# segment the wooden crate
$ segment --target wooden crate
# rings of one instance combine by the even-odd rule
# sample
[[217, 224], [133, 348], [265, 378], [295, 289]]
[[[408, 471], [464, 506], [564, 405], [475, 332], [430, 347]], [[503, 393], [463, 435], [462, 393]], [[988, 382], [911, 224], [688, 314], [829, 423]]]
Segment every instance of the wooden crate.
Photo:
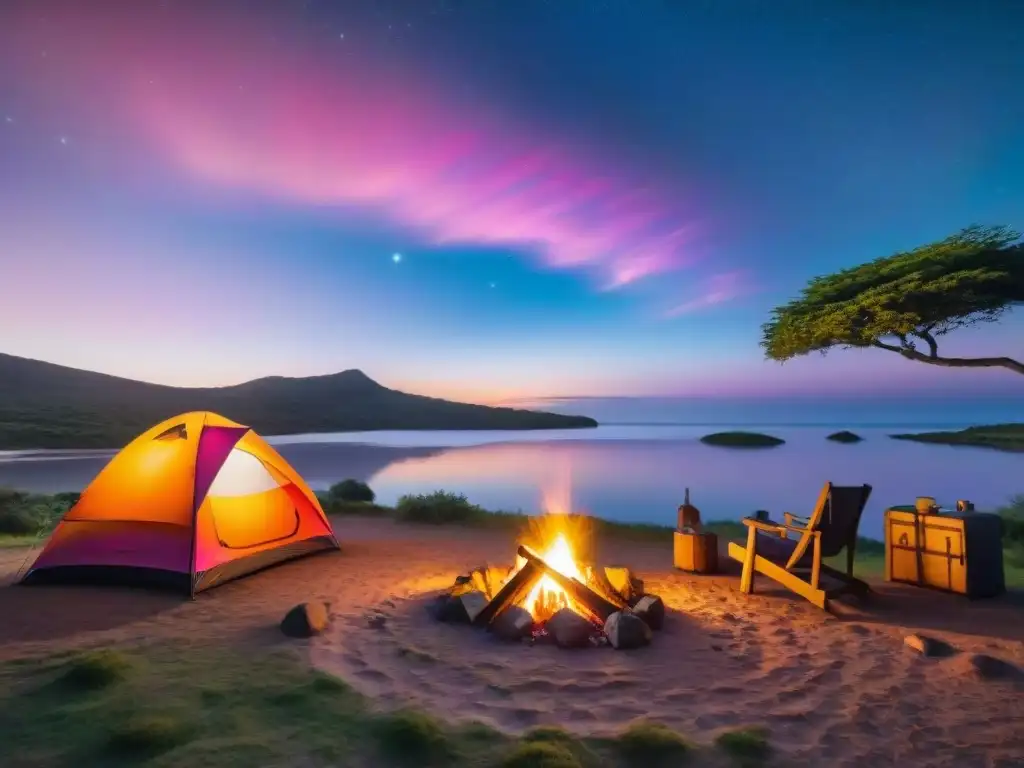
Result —
[[886, 580], [913, 584], [975, 597], [995, 596], [1005, 591], [1000, 519], [996, 516], [980, 513], [956, 514], [919, 514], [912, 506], [889, 508], [885, 514]]
[[716, 533], [684, 533], [676, 531], [674, 535], [674, 566], [679, 569], [694, 573], [716, 573], [718, 569], [718, 542]]

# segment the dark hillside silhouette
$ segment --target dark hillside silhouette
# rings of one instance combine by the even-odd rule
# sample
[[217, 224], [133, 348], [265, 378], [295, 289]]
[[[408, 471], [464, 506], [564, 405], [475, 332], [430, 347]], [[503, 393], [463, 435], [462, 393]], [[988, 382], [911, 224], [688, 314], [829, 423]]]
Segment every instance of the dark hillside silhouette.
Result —
[[231, 386], [212, 388], [185, 388], [152, 384], [8, 355], [0, 354], [0, 449], [119, 447], [154, 424], [179, 413], [196, 410], [212, 410], [267, 435], [344, 431], [411, 430], [486, 430], [592, 428], [598, 423], [586, 417], [460, 403], [395, 391], [379, 384], [357, 369], [327, 375], [299, 378], [269, 377]]

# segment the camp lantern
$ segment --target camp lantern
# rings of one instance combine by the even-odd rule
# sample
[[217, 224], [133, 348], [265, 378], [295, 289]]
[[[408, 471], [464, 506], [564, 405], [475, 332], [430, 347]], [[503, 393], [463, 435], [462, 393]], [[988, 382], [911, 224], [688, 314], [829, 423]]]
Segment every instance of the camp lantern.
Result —
[[689, 488], [685, 489], [684, 503], [678, 507], [677, 514], [677, 531], [691, 533], [696, 533], [700, 531], [701, 525], [700, 513], [698, 509], [690, 503], [690, 497]]

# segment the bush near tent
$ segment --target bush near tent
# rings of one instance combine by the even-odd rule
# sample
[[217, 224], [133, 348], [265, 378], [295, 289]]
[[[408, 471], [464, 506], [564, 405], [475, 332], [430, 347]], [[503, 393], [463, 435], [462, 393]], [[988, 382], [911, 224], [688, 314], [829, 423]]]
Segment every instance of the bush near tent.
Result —
[[365, 483], [354, 479], [346, 479], [331, 486], [328, 492], [328, 498], [333, 502], [361, 502], [370, 503], [374, 502], [376, 495], [374, 491]]

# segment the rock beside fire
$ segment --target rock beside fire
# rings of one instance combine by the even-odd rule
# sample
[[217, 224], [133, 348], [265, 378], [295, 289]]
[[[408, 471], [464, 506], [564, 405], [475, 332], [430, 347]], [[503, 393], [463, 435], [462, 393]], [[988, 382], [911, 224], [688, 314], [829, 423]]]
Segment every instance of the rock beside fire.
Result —
[[634, 576], [628, 567], [605, 567], [604, 570], [607, 580], [616, 591], [626, 602], [631, 603], [644, 594], [644, 585], [642, 580]]
[[633, 606], [632, 610], [634, 614], [645, 622], [651, 629], [658, 630], [662, 629], [664, 623], [665, 613], [664, 603], [660, 597], [655, 595], [645, 595], [638, 600]]
[[297, 605], [290, 610], [281, 621], [280, 628], [284, 635], [294, 638], [309, 638], [324, 631], [329, 622], [329, 618], [326, 606], [319, 602], [311, 602]]
[[610, 615], [605, 622], [604, 631], [611, 645], [617, 649], [624, 650], [637, 648], [649, 644], [652, 638], [652, 631], [650, 626], [642, 619], [631, 612], [625, 611], [620, 611]]
[[430, 607], [430, 611], [434, 618], [440, 621], [448, 623], [471, 623], [489, 601], [487, 596], [482, 592], [475, 590], [470, 590], [456, 594], [447, 593], [438, 596]]
[[577, 648], [590, 645], [590, 639], [593, 633], [594, 629], [590, 622], [570, 608], [566, 607], [559, 610], [546, 622], [545, 629], [559, 647], [566, 648]]
[[534, 623], [533, 616], [524, 607], [513, 604], [500, 613], [489, 626], [491, 632], [501, 639], [509, 641], [519, 641], [528, 637], [532, 634]]

